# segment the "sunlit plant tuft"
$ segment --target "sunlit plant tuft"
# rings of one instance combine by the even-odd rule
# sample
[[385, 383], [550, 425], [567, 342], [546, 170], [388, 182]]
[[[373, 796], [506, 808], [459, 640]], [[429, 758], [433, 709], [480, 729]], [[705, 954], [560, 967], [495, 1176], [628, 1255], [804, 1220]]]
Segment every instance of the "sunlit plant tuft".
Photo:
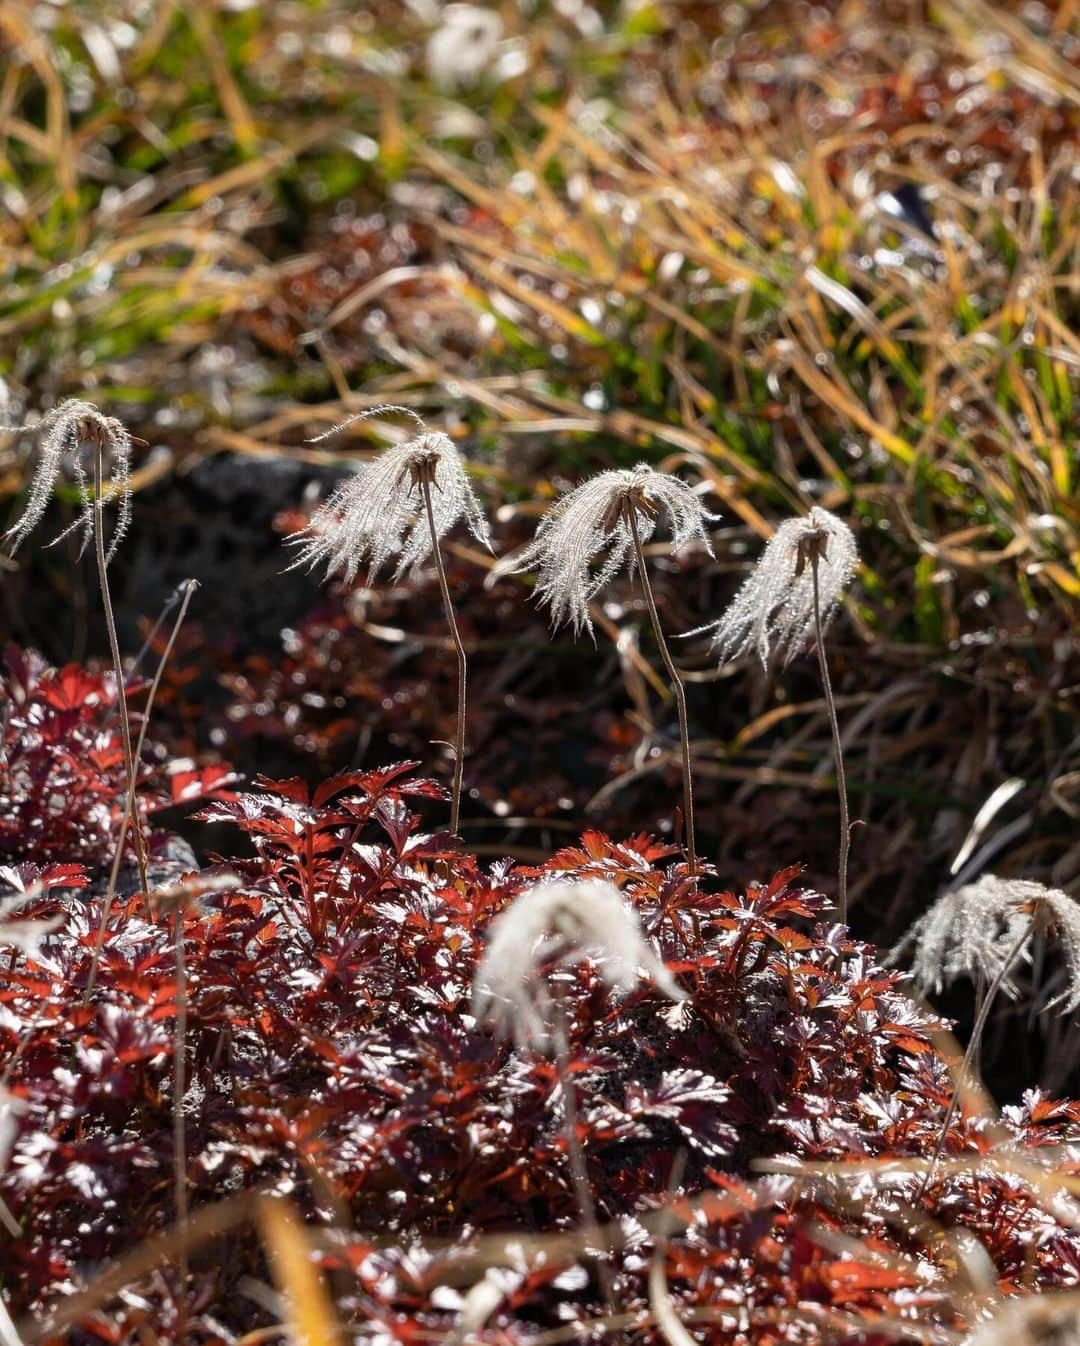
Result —
[[[976, 897], [982, 892], [991, 918], [995, 917], [999, 930], [1004, 922], [1009, 934], [998, 936], [1001, 945], [988, 957], [996, 964], [996, 970], [982, 998], [959, 1072], [960, 1082], [966, 1082], [970, 1079], [989, 1013], [998, 993], [1007, 985], [1010, 974], [1031, 939], [1036, 936], [1052, 937], [1065, 955], [1067, 972], [1065, 989], [1044, 1006], [1070, 1014], [1080, 1007], [1080, 905], [1064, 892], [1033, 881], [1002, 879], [989, 875], [968, 887]], [[961, 1090], [956, 1088], [946, 1112], [928, 1169], [919, 1191], [924, 1191], [931, 1181], [960, 1103]], [[970, 931], [970, 914], [964, 921], [964, 929]], [[1018, 930], [1012, 912], [1020, 919]]]
[[0, 426], [7, 433], [24, 433], [33, 430], [39, 437], [38, 463], [32, 479], [27, 505], [22, 515], [5, 535], [12, 554], [42, 520], [54, 488], [68, 466], [78, 486], [81, 499], [81, 515], [49, 545], [54, 545], [74, 531], [82, 530], [82, 550], [93, 538], [97, 516], [96, 503], [100, 488], [91, 489], [82, 450], [90, 445], [110, 474], [108, 498], [117, 502], [117, 511], [105, 558], [110, 562], [129, 527], [132, 512], [131, 461], [133, 440], [121, 420], [103, 415], [95, 405], [79, 399], [66, 399], [48, 411], [35, 426]]
[[755, 566], [723, 616], [705, 629], [713, 635], [713, 650], [722, 663], [754, 650], [765, 665], [774, 649], [789, 660], [806, 648], [819, 618], [824, 629], [855, 572], [858, 558], [853, 532], [841, 519], [816, 505], [807, 517], [787, 520], [778, 527]]
[[629, 992], [644, 971], [672, 1001], [681, 1002], [686, 997], [644, 937], [636, 914], [613, 883], [598, 881], [554, 881], [537, 884], [516, 898], [493, 924], [485, 954], [475, 977], [472, 1013], [478, 1020], [489, 1020], [501, 1036], [512, 1036], [517, 1046], [547, 1053], [551, 1049], [555, 1027], [555, 1008], [541, 969], [551, 962], [563, 967], [592, 959], [607, 986]]
[[[552, 966], [572, 966], [591, 959], [609, 988], [631, 991], [643, 970], [672, 1002], [681, 1003], [686, 997], [644, 936], [636, 914], [613, 884], [599, 880], [558, 880], [536, 884], [516, 898], [493, 924], [484, 956], [475, 975], [471, 1010], [477, 1021], [490, 1020], [499, 1036], [512, 1036], [519, 1047], [555, 1056], [564, 1106], [565, 1133], [572, 1178], [584, 1225], [596, 1227], [596, 1210], [578, 1131], [577, 1095], [571, 1067], [569, 1036], [561, 998], [551, 995], [545, 976]], [[598, 1258], [597, 1269], [610, 1304], [614, 1304], [612, 1283], [607, 1265]]]
[[643, 462], [634, 468], [601, 472], [561, 497], [541, 519], [533, 542], [498, 565], [495, 574], [537, 571], [536, 596], [550, 610], [553, 627], [570, 624], [575, 634], [594, 631], [589, 609], [592, 599], [621, 571], [633, 568], [635, 557], [634, 533], [628, 514], [632, 506], [641, 542], [651, 540], [662, 512], [670, 519], [673, 552], [681, 552], [695, 540], [712, 556], [706, 525], [719, 517], [706, 512], [699, 495], [681, 478], [655, 470]]
[[554, 628], [569, 623], [577, 636], [584, 629], [593, 634], [589, 603], [619, 572], [636, 565], [661, 657], [669, 674], [677, 705], [681, 743], [686, 849], [690, 874], [697, 870], [688, 720], [684, 684], [671, 656], [660, 621], [642, 546], [652, 538], [662, 513], [670, 520], [672, 552], [680, 552], [696, 540], [711, 557], [712, 553], [705, 526], [719, 517], [708, 513], [696, 491], [684, 480], [641, 463], [634, 468], [603, 471], [560, 498], [540, 521], [534, 541], [495, 568], [490, 577], [536, 569], [538, 576], [536, 591], [541, 604], [549, 608]]
[[401, 406], [379, 406], [346, 418], [311, 442], [324, 440], [350, 425], [385, 413], [409, 415], [420, 429], [417, 435], [386, 450], [357, 469], [316, 512], [306, 529], [291, 535], [286, 542], [300, 548], [291, 568], [325, 564], [327, 576], [338, 572], [349, 584], [366, 561], [369, 584], [395, 555], [399, 558], [394, 579], [434, 558], [448, 625], [458, 660], [457, 711], [450, 830], [458, 832], [465, 751], [467, 659], [456, 621], [439, 542], [463, 517], [474, 538], [490, 549], [488, 522], [469, 479], [465, 462], [452, 440], [445, 433], [429, 431], [415, 411]]
[[[393, 557], [399, 558], [393, 579], [400, 579], [409, 569], [416, 569], [438, 551], [438, 543], [463, 517], [474, 538], [490, 549], [489, 525], [470, 481], [464, 459], [451, 439], [445, 433], [429, 431], [411, 409], [387, 406], [350, 416], [310, 442], [322, 442], [355, 422], [392, 412], [413, 416], [421, 430], [416, 436], [382, 451], [377, 457], [359, 466], [316, 511], [307, 527], [286, 540], [299, 549], [291, 568], [325, 565], [327, 577], [339, 573], [347, 584], [353, 581], [362, 565], [368, 565], [368, 582], [372, 583]], [[431, 521], [427, 517], [428, 495], [431, 499]]]
[[722, 618], [698, 630], [712, 633], [714, 651], [722, 663], [755, 649], [765, 666], [774, 648], [789, 660], [808, 646], [812, 634], [815, 638], [821, 678], [831, 728], [840, 807], [840, 836], [837, 911], [840, 922], [847, 920], [847, 878], [850, 829], [842, 747], [824, 641], [825, 629], [857, 567], [858, 557], [854, 535], [846, 523], [822, 508], [814, 505], [807, 517], [788, 520], [780, 525]]
[[[910, 927], [892, 951], [891, 961], [897, 961], [910, 949], [912, 953], [910, 972], [917, 990], [925, 996], [941, 994], [945, 987], [963, 976], [969, 978], [984, 990], [1001, 973], [1009, 950], [1023, 932], [1030, 932], [1030, 923], [1018, 909], [1017, 902], [1040, 895], [1043, 885], [1029, 881], [1002, 879], [989, 874], [944, 894]], [[1007, 974], [1002, 977], [999, 989], [1013, 998], [1019, 993], [1015, 980]]]
[[[53, 541], [58, 542], [75, 530], [82, 529], [82, 551], [93, 538], [104, 615], [109, 637], [127, 776], [126, 802], [117, 847], [117, 860], [130, 822], [143, 892], [148, 887], [146, 847], [135, 799], [137, 765], [134, 754], [122, 664], [107, 573], [108, 566], [129, 525], [132, 511], [131, 460], [133, 441], [126, 427], [116, 418], [105, 416], [95, 405], [79, 399], [66, 399], [45, 414], [34, 430], [39, 431], [39, 461], [31, 483], [29, 499], [23, 514], [6, 535], [13, 552], [43, 518], [51, 493], [68, 459], [83, 502], [80, 517]], [[116, 520], [106, 548], [104, 514], [106, 498], [118, 501]], [[85, 448], [92, 449], [91, 484], [82, 455]], [[106, 466], [113, 477], [106, 487]], [[4, 427], [20, 434], [21, 427]]]

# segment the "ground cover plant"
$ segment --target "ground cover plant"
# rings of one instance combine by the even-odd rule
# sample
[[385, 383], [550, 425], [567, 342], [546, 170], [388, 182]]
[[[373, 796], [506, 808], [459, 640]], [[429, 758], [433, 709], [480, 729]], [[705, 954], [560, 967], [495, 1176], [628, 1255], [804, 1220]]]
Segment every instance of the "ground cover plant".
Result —
[[417, 1343], [995, 1342], [1071, 1340], [1080, 1321], [1076, 1022], [1080, 875], [1080, 524], [1076, 435], [1080, 9], [1027, 3], [500, 3], [8, 3], [0, 6], [0, 415], [1, 592], [6, 624], [0, 717], [0, 1343]]
[[[679, 988], [679, 1001], [645, 981], [619, 996], [607, 991], [595, 957], [560, 975], [584, 1152], [623, 1328], [657, 1321], [647, 1282], [652, 1255], [663, 1255], [675, 1313], [753, 1340], [895, 1339], [896, 1333], [951, 1342], [1007, 1293], [1073, 1286], [1080, 1252], [1065, 1183], [1077, 1109], [1033, 1094], [999, 1121], [969, 1113], [949, 1136], [950, 1157], [918, 1200], [919, 1166], [935, 1140], [951, 1087], [946, 1062], [931, 1041], [936, 1019], [914, 1007], [868, 949], [820, 918], [822, 902], [789, 869], [741, 894], [705, 890], [666, 847], [639, 837], [619, 844], [594, 831], [541, 866], [480, 865], [442, 833], [417, 833], [412, 801], [445, 793], [408, 765], [338, 776], [313, 793], [296, 781], [269, 782], [204, 808], [204, 818], [234, 820], [253, 842], [255, 857], [203, 869], [197, 898], [181, 902], [189, 983], [188, 1090], [182, 1103], [194, 1207], [247, 1191], [286, 1199], [313, 1221], [312, 1252], [333, 1287], [336, 1309], [363, 1336], [411, 1339], [418, 1330], [449, 1333], [483, 1303], [474, 1330], [523, 1341], [607, 1315], [580, 1224], [562, 1134], [559, 1075], [547, 1058], [503, 1044], [470, 1012], [475, 971], [491, 921], [544, 877], [619, 884]], [[47, 887], [20, 917], [63, 925], [7, 977], [4, 1039], [19, 1052], [16, 1116], [1, 1193], [19, 1232], [5, 1252], [7, 1304], [31, 1325], [27, 1340], [76, 1339], [171, 1339], [182, 1299], [167, 1261], [138, 1275], [139, 1240], [160, 1231], [171, 1185], [170, 1032], [176, 986], [167, 920], [148, 920], [136, 894], [114, 915], [93, 1005], [82, 1004], [101, 898], [45, 872]], [[227, 1234], [192, 1255], [185, 1330], [197, 1340], [235, 1340], [275, 1321], [259, 1242], [232, 1209]], [[671, 1243], [656, 1242], [656, 1217], [678, 1153], [685, 1160]], [[84, 1267], [123, 1264], [135, 1252], [131, 1284], [81, 1288]], [[984, 1259], [960, 1272], [956, 1253], [966, 1231], [977, 1235]], [[854, 1186], [828, 1169], [842, 1159], [870, 1162]], [[749, 1257], [753, 1277], [733, 1275]]]

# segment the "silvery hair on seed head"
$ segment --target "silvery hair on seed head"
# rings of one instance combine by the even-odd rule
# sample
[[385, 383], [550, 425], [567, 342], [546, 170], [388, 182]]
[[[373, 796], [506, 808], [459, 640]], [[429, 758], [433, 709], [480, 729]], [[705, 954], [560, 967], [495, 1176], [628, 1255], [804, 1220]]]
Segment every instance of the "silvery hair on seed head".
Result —
[[[489, 577], [489, 583], [504, 574], [538, 570], [537, 598], [550, 609], [553, 628], [569, 622], [577, 636], [583, 629], [593, 631], [588, 605], [598, 592], [623, 569], [634, 564], [634, 538], [621, 508], [627, 501], [634, 509], [641, 542], [652, 539], [661, 512], [666, 514], [670, 523], [673, 553], [681, 551], [696, 539], [712, 555], [705, 527], [719, 517], [707, 512], [694, 488], [677, 476], [657, 471], [642, 462], [634, 468], [603, 471], [562, 496], [540, 520], [533, 542], [498, 564]], [[592, 564], [607, 552], [595, 570]]]
[[130, 523], [132, 511], [131, 469], [132, 438], [121, 420], [105, 416], [94, 404], [78, 399], [66, 399], [46, 413], [34, 427], [1, 425], [0, 431], [17, 434], [32, 429], [40, 434], [39, 461], [31, 483], [28, 502], [24, 513], [5, 535], [13, 553], [41, 520], [67, 459], [80, 492], [82, 505], [79, 517], [49, 544], [54, 545], [75, 531], [82, 529], [82, 551], [93, 536], [97, 512], [81, 451], [88, 444], [99, 443], [105, 455], [110, 480], [103, 487], [104, 498], [117, 500], [117, 510], [105, 560], [112, 559]]
[[540, 969], [552, 959], [559, 966], [570, 966], [591, 958], [608, 987], [630, 992], [643, 971], [676, 1004], [687, 998], [643, 935], [637, 915], [612, 883], [598, 880], [557, 880], [540, 883], [521, 893], [493, 924], [487, 947], [474, 979], [472, 1013], [477, 1020], [490, 1020], [499, 1036], [512, 1036], [518, 1046], [545, 1052], [551, 1051], [554, 1006]]
[[823, 627], [828, 622], [856, 570], [858, 559], [854, 535], [846, 523], [817, 505], [807, 517], [788, 520], [780, 525], [724, 615], [716, 622], [688, 634], [710, 631], [713, 636], [713, 649], [721, 662], [740, 657], [754, 648], [765, 665], [774, 646], [789, 660], [807, 646], [815, 625], [813, 572], [808, 550], [813, 547], [817, 555], [819, 599]]
[[[913, 924], [888, 957], [894, 962], [911, 947], [915, 949], [910, 970], [917, 987], [923, 994], [938, 993], [959, 976], [982, 980], [985, 986], [995, 979], [1024, 932], [1052, 935], [1065, 958], [1064, 989], [1041, 1006], [1069, 1014], [1080, 1007], [1080, 904], [1063, 891], [1029, 880], [1005, 879], [988, 874], [941, 897], [928, 911]], [[1019, 988], [1008, 973], [1000, 988], [1015, 999]]]
[[[911, 975], [917, 990], [924, 995], [936, 995], [960, 977], [982, 982], [984, 989], [1000, 972], [1011, 950], [1031, 923], [1016, 904], [1046, 892], [1041, 884], [1022, 880], [1003, 879], [987, 874], [975, 881], [943, 894], [907, 931], [888, 956], [890, 962], [897, 962], [907, 951], [912, 950]], [[1020, 990], [1010, 974], [1000, 988], [1014, 999]]]
[[453, 441], [445, 433], [428, 431], [418, 416], [408, 408], [377, 407], [348, 418], [311, 442], [324, 440], [355, 421], [388, 412], [404, 412], [416, 419], [421, 433], [385, 450], [351, 474], [316, 511], [306, 528], [285, 539], [299, 550], [290, 569], [325, 564], [327, 576], [339, 572], [349, 584], [366, 561], [369, 584], [393, 556], [399, 557], [394, 580], [423, 564], [431, 556], [432, 540], [418, 474], [431, 471], [432, 515], [437, 538], [446, 535], [463, 516], [474, 538], [490, 550], [489, 526], [469, 479], [466, 463]]

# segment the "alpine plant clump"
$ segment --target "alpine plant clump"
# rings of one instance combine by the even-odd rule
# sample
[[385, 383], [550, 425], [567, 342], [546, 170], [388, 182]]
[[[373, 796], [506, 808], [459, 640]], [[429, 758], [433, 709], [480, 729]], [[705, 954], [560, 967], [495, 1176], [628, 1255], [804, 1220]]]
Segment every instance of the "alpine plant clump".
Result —
[[47, 412], [35, 426], [0, 426], [1, 431], [18, 435], [33, 430], [39, 437], [38, 459], [24, 512], [5, 535], [12, 555], [42, 520], [55, 487], [68, 467], [80, 491], [81, 509], [79, 517], [49, 544], [54, 545], [77, 530], [83, 532], [80, 556], [93, 537], [98, 516], [96, 501], [101, 492], [100, 482], [92, 491], [89, 476], [83, 450], [88, 446], [94, 449], [95, 460], [109, 471], [108, 498], [117, 502], [117, 512], [106, 552], [106, 561], [111, 561], [130, 524], [132, 515], [131, 471], [133, 440], [125, 425], [117, 418], [105, 416], [96, 406], [82, 399], [66, 399]]
[[467, 684], [467, 657], [459, 632], [439, 542], [463, 517], [474, 538], [490, 550], [489, 525], [470, 481], [465, 461], [452, 440], [445, 433], [429, 431], [420, 417], [408, 407], [382, 406], [348, 417], [312, 442], [324, 440], [351, 424], [390, 412], [411, 416], [421, 433], [385, 450], [340, 485], [314, 515], [308, 527], [286, 540], [300, 549], [291, 567], [325, 564], [327, 577], [337, 572], [350, 584], [366, 561], [369, 585], [395, 555], [398, 559], [394, 580], [434, 559], [448, 627], [457, 658], [457, 708], [450, 830], [458, 833], [464, 767]]
[[721, 663], [755, 650], [765, 667], [774, 648], [788, 661], [807, 647], [812, 634], [815, 638], [821, 680], [831, 730], [839, 800], [840, 828], [837, 904], [838, 920], [846, 924], [850, 824], [841, 739], [824, 641], [825, 629], [857, 569], [858, 557], [854, 535], [846, 523], [822, 508], [814, 505], [807, 517], [787, 520], [778, 527], [762, 555], [721, 619], [689, 635], [707, 631], [714, 637], [712, 647]]
[[698, 493], [684, 480], [641, 463], [634, 468], [603, 471], [560, 498], [541, 520], [533, 542], [495, 568], [490, 577], [536, 569], [538, 600], [550, 610], [553, 627], [570, 624], [576, 637], [583, 629], [594, 635], [589, 603], [617, 574], [636, 565], [659, 651], [672, 685], [678, 712], [683, 780], [683, 816], [689, 873], [697, 873], [689, 731], [684, 682], [671, 656], [658, 613], [642, 545], [653, 537], [662, 514], [666, 516], [671, 528], [671, 550], [678, 554], [696, 540], [712, 556], [706, 525], [719, 517], [706, 512]]

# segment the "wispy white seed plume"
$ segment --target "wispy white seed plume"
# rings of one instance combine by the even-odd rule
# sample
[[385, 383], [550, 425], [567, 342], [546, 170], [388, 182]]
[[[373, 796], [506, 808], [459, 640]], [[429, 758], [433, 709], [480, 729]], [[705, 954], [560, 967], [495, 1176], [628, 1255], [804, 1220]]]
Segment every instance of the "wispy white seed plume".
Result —
[[83, 550], [93, 536], [95, 508], [83, 452], [88, 445], [101, 447], [105, 456], [104, 466], [109, 476], [106, 498], [118, 501], [106, 559], [111, 560], [130, 523], [132, 507], [131, 472], [132, 438], [121, 420], [103, 415], [94, 404], [78, 399], [67, 399], [48, 411], [34, 427], [0, 426], [0, 430], [11, 433], [22, 433], [31, 429], [40, 435], [38, 464], [31, 483], [29, 498], [24, 514], [5, 535], [13, 553], [43, 517], [53, 490], [67, 463], [80, 491], [82, 506], [79, 518], [52, 541], [52, 546], [76, 530], [83, 530]]
[[1054, 1290], [1024, 1295], [1018, 1299], [999, 1302], [991, 1318], [977, 1326], [975, 1330], [963, 1338], [963, 1346], [1067, 1346], [1080, 1340], [1080, 1292], [1073, 1290]]
[[0, 1173], [5, 1170], [19, 1130], [19, 1118], [28, 1111], [28, 1104], [24, 1099], [14, 1094], [0, 1083]]
[[361, 566], [367, 563], [370, 583], [392, 557], [398, 556], [395, 580], [430, 557], [432, 544], [419, 477], [431, 473], [432, 506], [436, 535], [441, 538], [464, 517], [471, 534], [490, 550], [489, 525], [468, 476], [465, 460], [447, 434], [429, 431], [409, 408], [381, 407], [351, 416], [312, 442], [325, 439], [351, 423], [385, 412], [405, 412], [419, 422], [420, 433], [365, 463], [335, 489], [304, 530], [290, 536], [286, 542], [300, 549], [290, 569], [325, 564], [327, 576], [339, 572], [347, 583], [353, 580]]
[[475, 976], [472, 1013], [479, 1020], [491, 1020], [499, 1036], [513, 1036], [517, 1045], [545, 1052], [551, 1050], [554, 1006], [540, 969], [553, 960], [558, 966], [570, 966], [588, 959], [594, 960], [606, 985], [629, 992], [644, 971], [673, 1002], [682, 1002], [686, 997], [642, 933], [638, 917], [614, 885], [600, 880], [542, 882], [522, 893], [493, 924], [487, 948]]
[[429, 38], [426, 53], [426, 63], [429, 77], [437, 87], [448, 90], [474, 84], [489, 67], [494, 59], [503, 30], [502, 20], [496, 10], [468, 3], [455, 3], [443, 6], [440, 26]]
[[807, 517], [787, 520], [778, 527], [757, 563], [725, 613], [716, 623], [697, 629], [713, 633], [713, 649], [723, 663], [755, 648], [764, 665], [774, 647], [788, 660], [805, 648], [815, 627], [813, 571], [809, 548], [816, 551], [822, 627], [829, 621], [843, 593], [853, 577], [858, 561], [854, 535], [846, 523], [817, 505]]
[[537, 595], [541, 603], [549, 607], [554, 628], [570, 622], [576, 636], [582, 629], [593, 630], [588, 608], [593, 597], [623, 569], [633, 566], [635, 553], [631, 530], [624, 516], [625, 501], [635, 508], [639, 533], [643, 542], [652, 538], [661, 513], [666, 515], [671, 528], [673, 552], [680, 552], [696, 538], [712, 556], [705, 525], [719, 517], [706, 512], [699, 495], [681, 478], [655, 470], [643, 462], [634, 468], [603, 471], [561, 497], [540, 521], [534, 540], [515, 555], [500, 563], [488, 578], [531, 570], [538, 571]]
[[0, 945], [15, 947], [32, 957], [36, 955], [43, 940], [63, 924], [63, 916], [27, 920], [13, 919], [14, 915], [28, 904], [41, 896], [43, 889], [39, 882], [24, 888], [16, 870], [10, 867], [2, 867], [0, 871], [0, 879], [16, 883], [16, 891], [0, 895]]
[[[984, 875], [974, 882], [945, 893], [911, 926], [888, 956], [893, 963], [912, 950], [911, 974], [918, 991], [924, 995], [935, 995], [961, 977], [982, 982], [984, 989], [995, 979], [1030, 920], [1019, 909], [1017, 903], [1040, 896], [1045, 890], [1039, 883]], [[1000, 989], [1015, 999], [1019, 989], [1011, 976], [1007, 976]]]
[[1052, 939], [1065, 958], [1065, 987], [1063, 991], [1046, 1002], [1041, 1008], [1056, 1009], [1063, 1014], [1070, 1014], [1080, 1008], [1080, 904], [1063, 891], [1034, 884], [1041, 892], [1021, 900], [1020, 910], [1028, 914], [1038, 934]]

